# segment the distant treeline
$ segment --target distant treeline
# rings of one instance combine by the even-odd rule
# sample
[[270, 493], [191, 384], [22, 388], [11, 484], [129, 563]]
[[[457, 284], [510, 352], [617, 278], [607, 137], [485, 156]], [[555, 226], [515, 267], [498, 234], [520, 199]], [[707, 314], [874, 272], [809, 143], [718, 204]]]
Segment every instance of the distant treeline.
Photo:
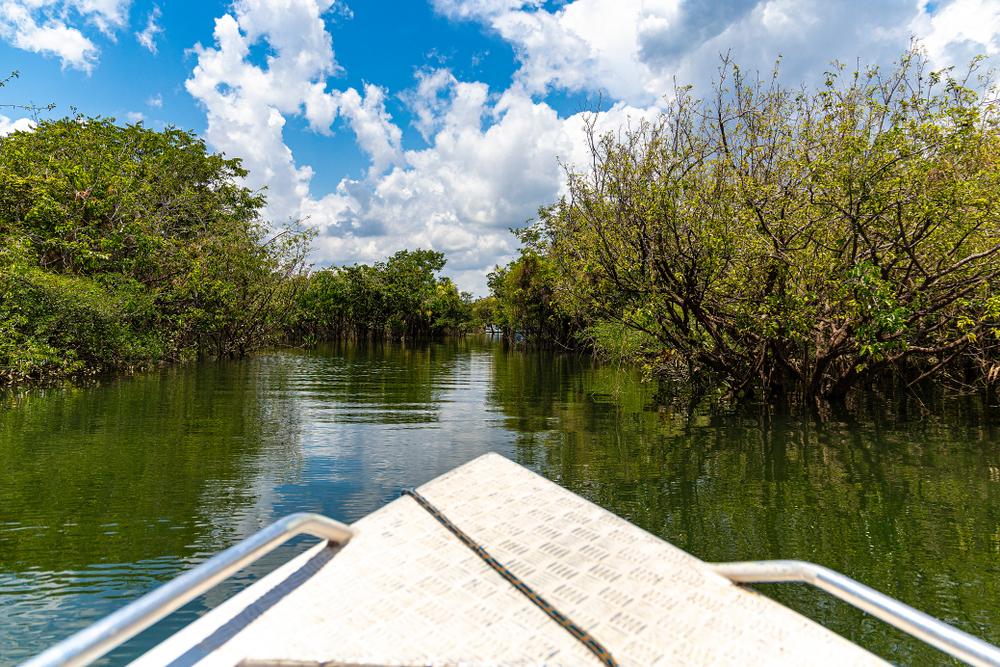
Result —
[[399, 251], [384, 262], [323, 269], [302, 277], [303, 286], [296, 298], [296, 308], [288, 322], [287, 335], [300, 340], [361, 339], [418, 339], [450, 334], [462, 334], [473, 325], [471, 293], [461, 293], [449, 278], [437, 275], [446, 263], [443, 253], [420, 249]]

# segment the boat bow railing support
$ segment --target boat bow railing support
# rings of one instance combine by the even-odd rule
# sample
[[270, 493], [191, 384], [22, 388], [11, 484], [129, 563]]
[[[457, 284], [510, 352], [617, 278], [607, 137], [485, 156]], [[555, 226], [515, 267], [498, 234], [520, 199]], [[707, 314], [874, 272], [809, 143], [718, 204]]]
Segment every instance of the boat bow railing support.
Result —
[[348, 526], [319, 514], [297, 513], [283, 518], [197, 566], [24, 663], [21, 667], [73, 667], [87, 664], [105, 654], [246, 566], [262, 557], [295, 536], [307, 534], [327, 540], [330, 544], [343, 545], [351, 539], [354, 531]]
[[714, 571], [732, 581], [740, 584], [793, 582], [810, 584], [971, 665], [1000, 667], [1000, 648], [984, 641], [833, 570], [808, 562], [793, 560], [772, 560], [710, 564]]
[[[345, 545], [354, 534], [349, 526], [317, 514], [298, 513], [285, 517], [115, 612], [24, 663], [21, 667], [73, 667], [87, 664], [112, 650], [156, 622], [297, 535], [308, 534], [324, 539], [334, 545]], [[810, 584], [971, 665], [1000, 667], [1000, 648], [962, 631], [835, 571], [812, 563], [790, 560], [773, 560], [709, 564], [716, 573], [738, 584], [795, 582]]]

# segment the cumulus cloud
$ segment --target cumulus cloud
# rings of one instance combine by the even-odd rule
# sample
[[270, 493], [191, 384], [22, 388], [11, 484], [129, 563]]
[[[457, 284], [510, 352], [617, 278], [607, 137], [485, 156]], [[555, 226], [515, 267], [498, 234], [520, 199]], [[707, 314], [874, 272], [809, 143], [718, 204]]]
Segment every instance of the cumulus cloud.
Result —
[[36, 125], [35, 121], [29, 118], [24, 117], [16, 119], [12, 119], [4, 115], [0, 115], [0, 137], [6, 136], [14, 132], [23, 131], [31, 131]]
[[769, 70], [779, 56], [784, 56], [783, 72], [789, 81], [807, 80], [821, 74], [832, 60], [885, 62], [900, 54], [912, 35], [923, 39], [933, 59], [943, 64], [958, 63], [977, 52], [995, 53], [998, 47], [997, 36], [1000, 31], [1000, 4], [995, 0], [954, 0], [950, 3], [925, 0], [890, 0], [878, 3], [861, 0], [725, 0], [713, 3], [707, 0], [575, 0], [548, 8], [542, 3], [499, 0], [432, 0], [438, 12], [452, 18], [477, 21], [489, 27], [515, 48], [520, 65], [516, 78], [529, 90], [540, 95], [554, 89], [603, 92], [614, 98], [647, 105], [669, 90], [674, 77], [684, 83], [705, 81], [715, 72], [720, 53], [730, 53], [743, 65]]
[[140, 45], [155, 55], [159, 49], [156, 42], [157, 36], [165, 30], [158, 23], [161, 16], [161, 11], [158, 6], [154, 6], [147, 18], [147, 22], [143, 30], [135, 33], [136, 39]]
[[544, 4], [544, 0], [433, 0], [435, 7], [438, 11], [451, 18], [458, 18], [463, 19], [496, 16], [511, 11], [529, 8], [536, 8]]
[[400, 96], [408, 105], [414, 116], [412, 123], [421, 135], [428, 142], [437, 129], [438, 119], [443, 116], [442, 112], [448, 103], [448, 93], [458, 81], [447, 68], [421, 70], [417, 74], [417, 84], [414, 90], [406, 91]]
[[[93, 41], [82, 31], [81, 26], [90, 26], [107, 36], [113, 36], [114, 32], [126, 24], [130, 0], [1, 0], [0, 5], [0, 38], [17, 48], [59, 58], [63, 66], [90, 72], [97, 63], [99, 50]], [[82, 25], [72, 25], [73, 20]]]
[[[304, 112], [314, 130], [326, 130], [336, 114], [338, 104], [325, 90], [325, 77], [338, 71], [331, 40], [321, 16], [333, 3], [322, 0], [291, 0], [279, 4], [262, 0], [241, 0], [235, 4], [233, 12], [215, 20], [214, 46], [196, 45], [197, 65], [185, 85], [190, 94], [202, 103], [207, 113], [207, 139], [215, 148], [243, 159], [252, 176], [252, 185], [267, 186], [271, 216], [279, 218], [300, 218], [303, 201], [308, 199], [312, 168], [297, 166], [283, 138], [286, 115]], [[249, 61], [250, 46], [263, 41], [273, 50], [262, 66]]]
[[111, 36], [116, 30], [124, 26], [127, 22], [131, 0], [65, 0], [60, 3], [53, 0], [29, 0], [29, 3], [38, 7], [62, 5], [63, 9], [74, 12], [88, 22], [93, 24], [102, 32]]
[[466, 3], [455, 0], [434, 0], [435, 9], [452, 18], [480, 21], [489, 26], [515, 47], [520, 63], [518, 82], [531, 92], [541, 94], [553, 88], [606, 91], [616, 99], [647, 103], [661, 95], [664, 89], [664, 77], [674, 74], [665, 62], [656, 67], [642, 58], [653, 38], [662, 38], [681, 31], [683, 10], [681, 0], [648, 0], [625, 2], [618, 0], [576, 0], [547, 11], [541, 3], [488, 0]]
[[[217, 149], [242, 157], [250, 171], [250, 186], [267, 186], [272, 219], [302, 218], [319, 230], [316, 259], [321, 263], [373, 261], [403, 247], [431, 247], [448, 253], [448, 270], [463, 288], [483, 291], [486, 271], [516, 250], [507, 228], [521, 225], [564, 190], [562, 163], [584, 164], [583, 114], [560, 116], [544, 99], [552, 90], [604, 93], [612, 106], [597, 116], [600, 129], [614, 130], [627, 121], [655, 115], [675, 83], [710, 81], [722, 53], [731, 51], [736, 61], [768, 71], [780, 55], [789, 81], [809, 80], [823, 72], [831, 60], [887, 62], [900, 54], [913, 34], [924, 39], [931, 56], [944, 64], [971, 50], [996, 52], [1000, 30], [1000, 0], [960, 0], [932, 5], [926, 0], [894, 0], [874, 5], [860, 0], [726, 0], [720, 3], [686, 0], [576, 0], [556, 4], [539, 0], [430, 0], [449, 19], [480, 22], [513, 45], [520, 65], [508, 90], [492, 90], [483, 82], [462, 80], [443, 67], [418, 69], [411, 89], [393, 92], [374, 84], [344, 89], [330, 88], [328, 80], [340, 71], [324, 20], [346, 10], [328, 0], [238, 0], [230, 13], [216, 20], [213, 45], [195, 47], [197, 62], [186, 88], [207, 110], [209, 142]], [[298, 164], [282, 135], [291, 116], [302, 116], [314, 133], [351, 131], [370, 166], [361, 179], [342, 179], [333, 191], [321, 196], [312, 190], [313, 166]], [[422, 148], [404, 146], [402, 122], [410, 122], [423, 138]], [[409, 118], [397, 122], [387, 110], [386, 101], [394, 97], [407, 105]], [[252, 47], [267, 46], [264, 62], [250, 56]]]
[[388, 167], [400, 164], [402, 160], [401, 139], [401, 130], [393, 122], [385, 107], [385, 91], [377, 86], [369, 84], [364, 87], [363, 97], [353, 88], [333, 94], [331, 98], [341, 114], [349, 123], [357, 139], [359, 147], [369, 156], [371, 163], [368, 176], [375, 177], [383, 173]]
[[957, 0], [943, 7], [936, 7], [927, 0], [922, 3], [923, 10], [910, 26], [913, 32], [922, 36], [923, 43], [932, 59], [941, 64], [960, 64], [978, 55], [996, 55], [1000, 49], [1000, 3], [989, 0]]

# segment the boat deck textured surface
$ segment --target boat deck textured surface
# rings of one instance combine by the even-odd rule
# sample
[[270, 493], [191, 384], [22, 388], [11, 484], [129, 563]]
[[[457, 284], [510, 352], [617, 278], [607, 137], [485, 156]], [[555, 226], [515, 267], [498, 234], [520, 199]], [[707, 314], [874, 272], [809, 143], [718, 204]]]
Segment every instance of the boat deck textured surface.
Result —
[[[495, 572], [410, 497], [402, 497], [354, 524], [357, 534], [343, 549], [317, 545], [139, 658], [137, 665], [568, 665], [601, 665], [591, 652]], [[815, 623], [760, 594], [735, 586], [692, 556], [501, 456], [489, 453], [422, 486], [419, 491], [459, 527], [563, 613], [601, 642], [620, 665], [845, 665], [884, 664], [874, 656]]]

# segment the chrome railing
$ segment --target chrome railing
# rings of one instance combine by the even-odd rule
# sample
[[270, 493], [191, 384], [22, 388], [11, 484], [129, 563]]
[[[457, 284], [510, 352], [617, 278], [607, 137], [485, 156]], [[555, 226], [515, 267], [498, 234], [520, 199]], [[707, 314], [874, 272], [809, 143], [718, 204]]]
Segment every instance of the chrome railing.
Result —
[[66, 667], [84, 665], [100, 657], [191, 600], [199, 596], [247, 565], [257, 560], [293, 537], [302, 534], [309, 534], [342, 545], [349, 541], [354, 532], [348, 526], [318, 514], [298, 513], [283, 518], [74, 635], [23, 663], [22, 667]]
[[837, 572], [809, 562], [790, 560], [772, 560], [710, 564], [716, 572], [736, 583], [772, 583], [791, 582], [808, 583], [858, 608], [968, 664], [979, 666], [1000, 666], [1000, 648], [975, 637]]
[[[69, 667], [88, 664], [126, 641], [154, 623], [295, 536], [309, 534], [339, 545], [347, 543], [353, 535], [352, 528], [321, 515], [300, 513], [283, 518], [24, 663], [21, 667]], [[732, 581], [740, 584], [794, 582], [811, 584], [854, 606], [971, 665], [1000, 667], [1000, 648], [990, 644], [828, 568], [802, 561], [777, 560], [709, 564], [714, 571]]]

